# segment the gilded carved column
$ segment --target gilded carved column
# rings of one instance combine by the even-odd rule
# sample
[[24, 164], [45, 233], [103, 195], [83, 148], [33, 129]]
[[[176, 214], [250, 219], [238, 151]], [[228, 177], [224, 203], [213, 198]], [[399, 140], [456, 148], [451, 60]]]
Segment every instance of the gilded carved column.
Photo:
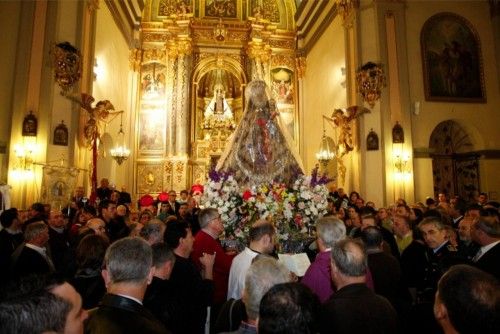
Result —
[[[295, 65], [297, 77], [298, 88], [297, 95], [301, 97], [304, 96], [303, 78], [304, 78], [306, 70], [306, 57], [300, 54], [296, 57], [296, 65]], [[301, 111], [298, 116], [299, 120], [299, 138], [304, 138], [305, 113], [303, 112], [305, 110], [304, 101], [306, 99], [300, 98], [298, 101], [299, 105], [297, 106], [299, 111]], [[299, 151], [300, 153], [304, 152], [304, 140], [300, 140], [299, 147]]]
[[192, 49], [191, 38], [184, 38], [178, 41], [177, 46], [178, 54], [177, 58], [176, 93], [177, 97], [176, 110], [176, 135], [175, 156], [187, 156], [188, 152], [188, 137], [189, 97], [189, 80], [188, 80], [190, 69], [190, 59]]
[[166, 135], [166, 141], [167, 145], [166, 150], [166, 155], [171, 156], [175, 155], [175, 146], [176, 130], [175, 123], [176, 117], [175, 112], [176, 108], [175, 107], [177, 99], [177, 94], [175, 93], [175, 89], [176, 67], [178, 52], [177, 44], [173, 40], [166, 45], [167, 51], [167, 78], [168, 86], [166, 90], [166, 98], [167, 102], [166, 107], [167, 122]]

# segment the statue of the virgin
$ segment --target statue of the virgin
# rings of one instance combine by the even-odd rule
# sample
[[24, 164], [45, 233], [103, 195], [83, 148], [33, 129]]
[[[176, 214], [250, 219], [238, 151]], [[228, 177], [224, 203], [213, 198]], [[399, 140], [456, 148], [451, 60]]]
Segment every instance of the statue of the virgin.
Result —
[[294, 148], [292, 140], [285, 127], [279, 119], [275, 101], [271, 97], [270, 92], [264, 81], [258, 80], [249, 83], [245, 91], [247, 103], [244, 114], [238, 126], [230, 139], [216, 167], [216, 171], [229, 171], [233, 173], [236, 180], [240, 186], [255, 186], [260, 184], [276, 182], [291, 185], [298, 174], [303, 173], [303, 169], [300, 157]]

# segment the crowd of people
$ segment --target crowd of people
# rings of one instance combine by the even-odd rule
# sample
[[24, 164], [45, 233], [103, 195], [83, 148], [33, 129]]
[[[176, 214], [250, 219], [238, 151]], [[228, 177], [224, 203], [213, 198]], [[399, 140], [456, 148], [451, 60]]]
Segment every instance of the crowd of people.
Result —
[[223, 247], [224, 226], [217, 208], [199, 208], [199, 197], [204, 190], [198, 186], [178, 193], [173, 190], [159, 194], [156, 199], [149, 195], [141, 197], [135, 211], [129, 194], [111, 189], [108, 180], [102, 179], [95, 206], [87, 200], [82, 187], [77, 188], [71, 205], [61, 210], [55, 210], [41, 203], [34, 203], [28, 213], [11, 208], [0, 213], [0, 263], [4, 269], [0, 279], [0, 321], [2, 333], [341, 333], [500, 333], [500, 230], [499, 205], [482, 193], [473, 204], [459, 197], [447, 198], [446, 193], [409, 206], [402, 198], [390, 207], [378, 208], [354, 191], [348, 197], [341, 188], [330, 193], [328, 213], [313, 224], [315, 241], [304, 248], [312, 262], [303, 277], [296, 277], [276, 256], [276, 231], [271, 219], [253, 222], [244, 250]]

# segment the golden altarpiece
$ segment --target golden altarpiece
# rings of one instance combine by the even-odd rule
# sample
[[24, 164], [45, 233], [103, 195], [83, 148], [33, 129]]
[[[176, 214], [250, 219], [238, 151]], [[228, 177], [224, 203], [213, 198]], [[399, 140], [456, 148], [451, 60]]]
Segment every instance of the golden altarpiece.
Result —
[[136, 111], [135, 174], [136, 194], [157, 193], [167, 189], [182, 190], [195, 183], [204, 183], [208, 171], [215, 165], [225, 146], [226, 142], [241, 118], [245, 103], [244, 90], [248, 82], [254, 79], [264, 79], [270, 87], [277, 102], [281, 117], [293, 138], [298, 143], [298, 120], [297, 84], [303, 70], [303, 60], [296, 52], [296, 39], [293, 15], [296, 10], [294, 0], [250, 0], [246, 1], [226, 0], [154, 0], [146, 3], [141, 26], [141, 47], [133, 50], [131, 56], [131, 63], [139, 78], [138, 104]]

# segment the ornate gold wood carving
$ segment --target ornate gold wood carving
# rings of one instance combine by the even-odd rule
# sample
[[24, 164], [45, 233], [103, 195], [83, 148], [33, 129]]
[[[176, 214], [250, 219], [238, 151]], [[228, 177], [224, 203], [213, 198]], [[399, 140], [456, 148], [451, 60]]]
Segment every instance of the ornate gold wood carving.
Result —
[[305, 74], [306, 70], [306, 57], [297, 57], [296, 60], [296, 73], [298, 77], [299, 78], [303, 78]]
[[160, 193], [163, 189], [163, 167], [161, 162], [143, 162], [142, 164], [140, 161], [137, 165], [137, 187], [136, 192], [140, 194], [151, 193]]
[[292, 70], [295, 68], [295, 60], [293, 55], [281, 55], [277, 54], [279, 55], [273, 55], [271, 58], [271, 66], [273, 67], [284, 66]]

